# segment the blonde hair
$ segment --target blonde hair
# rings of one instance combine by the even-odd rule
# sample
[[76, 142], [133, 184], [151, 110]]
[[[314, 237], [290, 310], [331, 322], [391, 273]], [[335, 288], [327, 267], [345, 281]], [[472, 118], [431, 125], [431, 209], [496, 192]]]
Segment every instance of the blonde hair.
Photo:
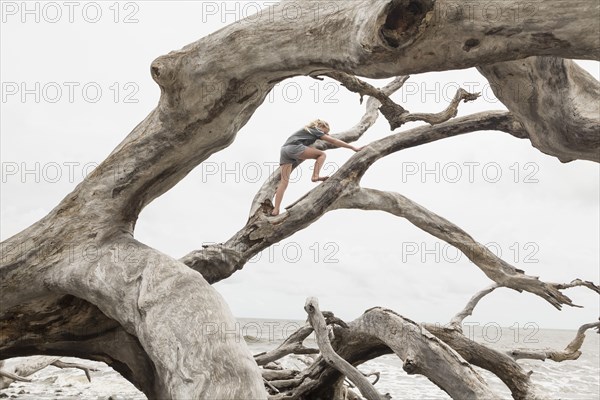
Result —
[[319, 119], [317, 119], [310, 122], [310, 123], [305, 126], [305, 128], [314, 128], [318, 129], [323, 128], [327, 130], [328, 132], [330, 129], [329, 125], [326, 121]]

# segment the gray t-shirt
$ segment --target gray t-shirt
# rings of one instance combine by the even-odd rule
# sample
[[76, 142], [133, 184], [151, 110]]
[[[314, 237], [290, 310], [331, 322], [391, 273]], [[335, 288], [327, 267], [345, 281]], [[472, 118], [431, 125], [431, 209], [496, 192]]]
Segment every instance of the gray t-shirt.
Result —
[[314, 143], [317, 139], [321, 138], [325, 133], [315, 128], [303, 128], [290, 136], [284, 144], [283, 146], [294, 144], [294, 145], [298, 144], [302, 144], [308, 146]]

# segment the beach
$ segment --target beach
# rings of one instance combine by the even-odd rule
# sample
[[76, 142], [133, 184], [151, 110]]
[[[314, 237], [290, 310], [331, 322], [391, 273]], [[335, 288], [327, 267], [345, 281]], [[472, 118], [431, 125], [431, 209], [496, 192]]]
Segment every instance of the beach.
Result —
[[[131, 384], [104, 363], [65, 357], [64, 361], [80, 362], [99, 370], [92, 373], [92, 383], [88, 382], [83, 371], [74, 369], [61, 369], [49, 367], [31, 376], [33, 383], [15, 382], [8, 388], [0, 391], [0, 398], [13, 398], [27, 400], [62, 399], [105, 400], [142, 400], [147, 398]], [[594, 331], [588, 331], [582, 349], [583, 355], [577, 360], [558, 363], [552, 361], [526, 360], [518, 361], [526, 371], [533, 370], [532, 381], [543, 389], [550, 399], [575, 400], [597, 400], [600, 396], [600, 344], [598, 336]], [[377, 371], [382, 375], [376, 386], [380, 393], [389, 393], [393, 399], [417, 399], [426, 400], [451, 399], [448, 395], [423, 376], [415, 375], [409, 376], [402, 369], [402, 361], [394, 355], [386, 355], [358, 366], [365, 373]], [[575, 336], [575, 330], [532, 329], [528, 330], [505, 328], [499, 329], [495, 326], [488, 324], [464, 332], [479, 342], [501, 351], [517, 348], [542, 348], [563, 349]], [[290, 334], [305, 322], [296, 320], [256, 319], [239, 318], [238, 328], [253, 354], [275, 348]], [[486, 371], [475, 367], [493, 390], [504, 398], [511, 399], [510, 392], [500, 380]], [[295, 357], [287, 357], [281, 361], [284, 366], [301, 368], [303, 364]], [[317, 347], [311, 335], [304, 343], [310, 347]], [[14, 359], [6, 362], [12, 363]]]

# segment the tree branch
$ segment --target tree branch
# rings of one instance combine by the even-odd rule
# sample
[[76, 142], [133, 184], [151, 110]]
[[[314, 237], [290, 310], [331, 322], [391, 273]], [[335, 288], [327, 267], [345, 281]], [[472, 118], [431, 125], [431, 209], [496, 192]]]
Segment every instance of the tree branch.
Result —
[[[421, 373], [456, 399], [484, 397], [483, 392], [493, 399], [482, 382], [464, 361], [488, 370], [499, 377], [508, 387], [516, 400], [529, 400], [546, 398], [531, 381], [529, 373], [525, 372], [518, 363], [506, 354], [492, 349], [468, 339], [457, 329], [429, 324], [418, 325], [390, 310], [377, 307], [367, 311], [359, 318], [347, 324], [347, 328], [332, 326], [333, 337], [331, 344], [335, 352], [354, 366], [381, 355], [383, 347], [394, 351], [405, 363], [405, 368], [408, 373]], [[281, 393], [271, 399], [333, 398], [332, 389], [343, 383], [343, 376], [322, 357], [303, 371], [292, 375], [285, 371], [274, 371], [282, 374], [283, 380], [272, 381], [279, 376], [273, 376], [271, 382]], [[464, 358], [459, 357], [445, 346], [449, 346]], [[440, 341], [432, 340], [430, 333], [436, 336]], [[362, 374], [368, 376], [373, 374]]]
[[[139, 389], [147, 393], [151, 392], [160, 393], [157, 387], [152, 362], [146, 354], [137, 337], [128, 333], [114, 320], [109, 318], [94, 305], [74, 296], [56, 295], [38, 299], [4, 311], [0, 320], [0, 357], [7, 358], [45, 354], [55, 356], [71, 356], [104, 362], [130, 381]], [[44, 367], [60, 357], [33, 358], [29, 357], [28, 360], [46, 360]], [[31, 366], [42, 368], [39, 362], [32, 362]], [[20, 368], [31, 369], [22, 364]], [[29, 332], [26, 336], [22, 332]]]
[[[0, 370], [0, 376], [9, 379], [13, 381], [29, 382], [33, 381], [29, 378], [26, 378], [1, 369]], [[5, 385], [0, 385], [0, 386], [4, 386]]]
[[580, 279], [574, 279], [574, 280], [567, 284], [554, 283], [553, 285], [559, 289], [565, 289], [580, 286], [586, 287], [595, 292], [599, 294], [600, 294], [600, 287], [594, 284], [593, 282], [589, 281], [584, 281]]
[[580, 350], [585, 338], [585, 333], [588, 329], [595, 328], [600, 331], [600, 322], [595, 322], [582, 325], [578, 330], [575, 337], [567, 346], [564, 350], [560, 351], [548, 349], [541, 350], [523, 349], [515, 349], [506, 353], [516, 359], [533, 359], [545, 361], [547, 359], [557, 362], [561, 362], [567, 360], [575, 360], [579, 358], [582, 353]]
[[46, 368], [51, 365], [61, 369], [66, 368], [72, 368], [81, 369], [84, 371], [89, 382], [91, 382], [91, 378], [90, 371], [96, 371], [98, 370], [78, 363], [69, 363], [61, 361], [58, 357], [38, 356], [26, 358], [21, 362], [13, 367], [16, 373], [2, 370], [0, 364], [0, 376], [8, 379], [0, 379], [0, 389], [6, 388], [14, 381], [31, 382], [32, 380], [26, 377]]
[[394, 129], [402, 125], [407, 122], [416, 121], [423, 121], [433, 125], [441, 123], [453, 118], [457, 115], [459, 105], [461, 101], [466, 103], [467, 102], [476, 100], [480, 95], [480, 93], [470, 93], [459, 87], [454, 97], [446, 109], [438, 113], [409, 113], [401, 115], [391, 115], [388, 119], [390, 122], [390, 126]]
[[316, 298], [307, 298], [304, 308], [308, 315], [309, 320], [314, 330], [316, 338], [321, 354], [325, 361], [353, 382], [364, 396], [369, 400], [385, 400], [384, 396], [380, 395], [363, 374], [336, 353], [331, 346], [329, 341], [326, 322], [319, 308], [318, 301]]
[[375, 189], [355, 188], [355, 190], [346, 194], [335, 203], [331, 208], [356, 208], [366, 210], [381, 210], [406, 219], [414, 225], [421, 229], [459, 249], [493, 281], [502, 286], [511, 288], [520, 292], [524, 290], [537, 295], [546, 300], [557, 309], [561, 309], [562, 305], [575, 306], [569, 297], [560, 292], [558, 288], [552, 284], [541, 281], [536, 277], [525, 275], [523, 271], [512, 266], [498, 257], [486, 247], [476, 241], [467, 233], [456, 225], [397, 193], [380, 191]]
[[[338, 81], [339, 82], [350, 91], [360, 94], [360, 103], [362, 104], [363, 95], [367, 95], [378, 100], [381, 104], [380, 110], [386, 118], [397, 117], [408, 113], [408, 111], [390, 99], [389, 95], [386, 94], [380, 90], [352, 75], [339, 71], [333, 71], [322, 74]], [[390, 123], [392, 131], [399, 126], [394, 126], [391, 121]]]
[[[206, 246], [201, 250], [192, 251], [179, 260], [200, 273], [210, 284], [226, 278], [243, 267], [250, 258], [267, 247], [288, 237], [311, 224], [318, 219], [326, 212], [335, 209], [332, 205], [342, 196], [354, 190], [369, 167], [378, 160], [403, 149], [413, 147], [442, 139], [480, 130], [500, 130], [518, 135], [521, 131], [519, 124], [514, 121], [508, 112], [485, 112], [458, 118], [433, 126], [423, 126], [397, 133], [375, 141], [359, 152], [354, 154], [340, 169], [327, 180], [287, 207], [287, 212], [275, 217], [270, 217], [271, 203], [266, 199], [249, 219], [244, 227], [223, 244]], [[265, 195], [261, 188], [260, 194]]]
[[[376, 98], [369, 97], [366, 104], [366, 110], [360, 121], [348, 130], [330, 135], [336, 138], [349, 143], [359, 140], [368, 129], [371, 128], [378, 118], [379, 114], [378, 110], [381, 104]], [[273, 173], [261, 187], [253, 199], [250, 211], [250, 217], [257, 212], [257, 211], [265, 201], [270, 202], [273, 197], [280, 180], [280, 168], [277, 168]], [[407, 76], [401, 76], [396, 78], [381, 89], [375, 89], [378, 93], [382, 93], [384, 96], [388, 96], [400, 89], [409, 77]], [[331, 144], [321, 140], [319, 140], [311, 146], [321, 150], [328, 150], [337, 148]], [[303, 162], [302, 159], [299, 164]]]
[[512, 395], [515, 400], [525, 400], [544, 399], [547, 397], [539, 392], [537, 387], [533, 383], [530, 378], [531, 372], [526, 372], [519, 364], [506, 354], [495, 350], [474, 341], [464, 336], [460, 330], [452, 327], [443, 327], [437, 324], [427, 324], [422, 324], [424, 328], [458, 353], [466, 361], [471, 364], [489, 371], [502, 380], [510, 390]]
[[17, 364], [11, 367], [11, 370], [4, 370], [0, 372], [0, 376], [4, 376], [0, 380], [0, 389], [8, 388], [13, 381], [18, 381], [31, 382], [31, 379], [25, 378], [45, 368], [54, 362], [59, 359], [59, 357], [37, 356], [29, 357]]
[[473, 370], [471, 366], [447, 345], [433, 336], [430, 332], [409, 319], [405, 318], [391, 310], [376, 307], [367, 311], [358, 319], [349, 324], [352, 330], [370, 335], [384, 342], [398, 357], [404, 361], [403, 369], [409, 374], [421, 374], [445, 391], [454, 399], [493, 399], [498, 397], [488, 387], [481, 377]]
[[[245, 397], [265, 398], [264, 384], [246, 345], [225, 335], [207, 335], [197, 330], [212, 323], [233, 330], [234, 318], [222, 298], [200, 275], [173, 259], [134, 240], [134, 227], [142, 209], [170, 189], [205, 159], [231, 144], [240, 128], [245, 125], [275, 84], [289, 77], [339, 69], [350, 74], [374, 78], [381, 78], [421, 72], [454, 69], [513, 60], [536, 55], [599, 59], [600, 38], [582, 31], [580, 26], [591, 26], [599, 21], [597, 1], [588, 0], [540, 2], [529, 16], [511, 21], [491, 21], [482, 13], [475, 13], [472, 21], [436, 15], [436, 8], [456, 5], [448, 0], [363, 0], [338, 3], [327, 18], [317, 18], [320, 2], [294, 1], [302, 10], [292, 25], [285, 11], [288, 0], [268, 8], [260, 20], [251, 17], [152, 61], [149, 72], [162, 91], [158, 106], [112, 151], [110, 155], [46, 216], [23, 231], [3, 242], [0, 269], [0, 316], [42, 299], [52, 303], [56, 294], [73, 296], [94, 305], [109, 319], [118, 322], [118, 332], [137, 339], [148, 374], [156, 381], [143, 389], [149, 397], [172, 398]], [[486, 114], [484, 121], [475, 116], [436, 125], [435, 129], [410, 131], [375, 142], [356, 155], [332, 177], [278, 218], [266, 217], [263, 201], [241, 232], [221, 247], [210, 248], [220, 255], [239, 246], [212, 272], [210, 261], [194, 265], [195, 258], [185, 259], [212, 281], [225, 278], [243, 266], [249, 256], [315, 222], [333, 202], [355, 185], [373, 162], [400, 149], [479, 129], [521, 130], [508, 114]], [[86, 246], [91, 245], [102, 254], [94, 260], [86, 259]], [[125, 357], [129, 363], [124, 370], [137, 369], [133, 358]], [[71, 351], [63, 341], [64, 348], [43, 351]], [[124, 254], [118, 251], [121, 245], [127, 246]]]
[[562, 163], [578, 159], [600, 162], [600, 101], [600, 82], [571, 60], [554, 57], [531, 57], [523, 60], [511, 61], [479, 66], [478, 70], [488, 79], [494, 93], [524, 126], [533, 146], [542, 152], [557, 157]]
[[253, 357], [259, 366], [260, 366], [279, 359], [289, 354], [315, 354], [320, 353], [318, 349], [307, 348], [303, 345], [303, 341], [313, 332], [312, 326], [306, 325], [293, 333], [282, 343], [275, 349], [268, 352], [258, 354]]
[[72, 368], [79, 369], [83, 370], [89, 382], [91, 382], [91, 376], [90, 371], [98, 371], [98, 370], [79, 363], [70, 363], [64, 362], [60, 360], [58, 360], [50, 364], [58, 368], [64, 369], [65, 368]]
[[395, 130], [407, 122], [418, 121], [424, 121], [432, 125], [438, 124], [446, 121], [456, 116], [458, 111], [458, 106], [461, 101], [467, 102], [476, 100], [480, 95], [479, 93], [470, 93], [461, 88], [458, 89], [453, 99], [445, 110], [438, 113], [411, 113], [407, 110], [393, 101], [387, 94], [367, 83], [351, 75], [338, 71], [334, 71], [323, 74], [332, 78], [340, 82], [349, 90], [360, 94], [361, 104], [363, 95], [368, 95], [380, 101], [381, 105], [380, 110], [389, 122], [391, 130]]
[[497, 284], [493, 284], [487, 288], [477, 293], [470, 299], [465, 308], [455, 315], [451, 320], [449, 324], [450, 328], [456, 329], [462, 332], [462, 323], [465, 318], [471, 315], [475, 307], [483, 297], [490, 293], [500, 286]]
[[[420, 326], [390, 310], [377, 307], [365, 311], [362, 316], [347, 324], [347, 328], [332, 326], [333, 337], [331, 345], [335, 353], [352, 365], [357, 365], [391, 351], [404, 361], [404, 369], [409, 374], [422, 374], [455, 399], [493, 399], [497, 397], [473, 369], [455, 352]], [[344, 376], [336, 369], [331, 367], [330, 361], [322, 356], [294, 379], [286, 381], [285, 392], [271, 398], [278, 399], [333, 398], [334, 389], [343, 383]], [[327, 333], [322, 330], [320, 334], [323, 340], [327, 340]], [[502, 356], [515, 364], [508, 356]], [[281, 390], [280, 386], [271, 382]]]

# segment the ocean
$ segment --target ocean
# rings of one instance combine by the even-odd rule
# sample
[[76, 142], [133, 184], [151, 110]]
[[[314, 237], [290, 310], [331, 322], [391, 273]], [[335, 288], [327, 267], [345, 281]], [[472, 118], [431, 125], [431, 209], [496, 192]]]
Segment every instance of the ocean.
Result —
[[[92, 373], [92, 383], [88, 382], [83, 371], [50, 367], [31, 376], [33, 383], [15, 382], [8, 388], [0, 391], [0, 397], [33, 400], [55, 399], [100, 400], [142, 400], [147, 398], [131, 384], [104, 363], [65, 357], [64, 361], [82, 362], [99, 370]], [[552, 361], [519, 360], [524, 369], [534, 371], [531, 379], [547, 393], [549, 399], [576, 400], [600, 400], [600, 348], [599, 335], [592, 330], [588, 330], [582, 349], [583, 354], [578, 360], [556, 363]], [[575, 330], [536, 329], [532, 326], [501, 328], [496, 325], [489, 324], [485, 326], [475, 326], [464, 332], [475, 340], [501, 351], [517, 348], [540, 348], [563, 349], [575, 336]], [[409, 376], [402, 369], [402, 361], [393, 355], [386, 355], [361, 365], [359, 369], [364, 372], [380, 371], [381, 377], [375, 387], [383, 394], [389, 393], [393, 399], [422, 400], [440, 400], [451, 398], [427, 379], [418, 375]], [[296, 320], [256, 319], [239, 318], [238, 325], [239, 331], [245, 338], [253, 354], [275, 348], [290, 334], [305, 322]], [[500, 380], [486, 371], [475, 367], [495, 392], [507, 399], [511, 399], [510, 392]], [[288, 357], [283, 360], [284, 367], [300, 366], [304, 365], [296, 358]], [[317, 347], [311, 335], [304, 343], [310, 347]], [[10, 360], [6, 363], [12, 363], [18, 360]]]

